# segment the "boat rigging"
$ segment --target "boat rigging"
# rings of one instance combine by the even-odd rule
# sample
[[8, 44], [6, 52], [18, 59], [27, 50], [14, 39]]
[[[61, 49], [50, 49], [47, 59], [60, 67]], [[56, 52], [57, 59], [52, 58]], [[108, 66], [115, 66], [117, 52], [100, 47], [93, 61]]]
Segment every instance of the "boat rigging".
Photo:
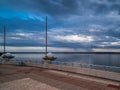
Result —
[[10, 53], [6, 53], [6, 28], [4, 24], [4, 51], [2, 55], [1, 55], [3, 59], [6, 59], [4, 60], [8, 61], [13, 58], [15, 57]]
[[52, 53], [48, 53], [48, 28], [47, 15], [46, 18], [46, 42], [45, 53], [45, 57], [42, 58], [46, 61], [44, 62], [50, 63], [50, 62], [55, 60], [57, 58], [55, 57], [54, 57]]

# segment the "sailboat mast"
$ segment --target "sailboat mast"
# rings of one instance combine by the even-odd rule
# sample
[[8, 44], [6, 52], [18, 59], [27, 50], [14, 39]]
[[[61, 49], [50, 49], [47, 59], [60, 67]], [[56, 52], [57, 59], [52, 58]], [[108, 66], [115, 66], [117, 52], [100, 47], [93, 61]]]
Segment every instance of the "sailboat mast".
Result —
[[6, 46], [6, 28], [4, 24], [4, 54], [5, 56]]
[[48, 35], [47, 37], [48, 33], [47, 35], [48, 30], [48, 26], [47, 19], [47, 15], [46, 18], [46, 52], [45, 53], [47, 57], [47, 54], [48, 50], [47, 52], [48, 41], [47, 43]]
[[45, 57], [42, 58], [44, 59], [46, 64], [52, 63], [50, 62], [54, 60], [57, 58], [53, 56], [49, 54], [50, 55], [47, 55], [48, 51], [47, 48], [48, 50], [47, 46], [48, 48], [48, 29], [47, 16], [46, 17], [46, 37], [45, 35], [46, 39], [46, 43], [45, 52]]

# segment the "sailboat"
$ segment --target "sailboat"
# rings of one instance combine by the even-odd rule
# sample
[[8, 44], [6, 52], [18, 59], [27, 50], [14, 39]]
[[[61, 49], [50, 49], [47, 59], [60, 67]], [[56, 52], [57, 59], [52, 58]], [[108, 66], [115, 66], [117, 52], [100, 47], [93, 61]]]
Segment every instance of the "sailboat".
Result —
[[47, 15], [46, 18], [46, 42], [45, 53], [45, 57], [43, 57], [44, 60], [49, 62], [52, 61], [53, 61], [57, 58], [55, 57], [54, 57], [52, 53], [48, 53], [48, 48], [47, 50], [48, 46], [48, 32], [47, 34], [48, 30], [48, 26], [47, 19]]
[[3, 53], [0, 52], [0, 57]]
[[11, 59], [15, 57], [10, 53], [6, 53], [6, 28], [4, 24], [4, 51], [2, 55], [2, 58], [9, 61]]

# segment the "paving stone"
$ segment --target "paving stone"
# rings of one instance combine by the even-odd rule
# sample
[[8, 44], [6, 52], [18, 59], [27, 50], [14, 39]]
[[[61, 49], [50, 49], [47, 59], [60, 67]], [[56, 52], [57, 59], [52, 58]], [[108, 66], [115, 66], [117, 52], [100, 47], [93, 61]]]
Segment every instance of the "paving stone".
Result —
[[31, 67], [23, 67], [7, 65], [0, 65], [0, 90], [118, 90], [119, 88], [112, 87], [111, 85], [104, 83], [102, 83], [102, 80], [99, 82], [100, 79], [93, 80], [89, 77], [85, 78], [86, 77], [82, 78], [82, 75], [79, 79], [79, 76], [76, 76], [72, 74], [70, 75], [66, 73], [57, 71], [57, 74], [56, 71], [52, 70], [52, 72], [49, 70], [41, 68]]

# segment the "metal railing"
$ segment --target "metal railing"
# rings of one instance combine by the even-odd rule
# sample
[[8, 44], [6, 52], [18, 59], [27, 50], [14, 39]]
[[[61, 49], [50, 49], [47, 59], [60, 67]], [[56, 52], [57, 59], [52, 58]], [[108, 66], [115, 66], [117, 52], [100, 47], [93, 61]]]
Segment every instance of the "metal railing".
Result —
[[[87, 64], [82, 63], [70, 62], [63, 62], [57, 61], [53, 61], [52, 64], [59, 65], [69, 66], [74, 67], [86, 68], [100, 70], [114, 72], [120, 73], [120, 67], [112, 66], [101, 65]], [[32, 60], [31, 58], [24, 58], [24, 59], [20, 57], [19, 58], [15, 58], [10, 60], [9, 62], [17, 62], [17, 63], [21, 62], [28, 63], [28, 62], [40, 64], [44, 64], [44, 61], [42, 60], [34, 60], [36, 59]], [[3, 60], [1, 59], [0, 59], [1, 62]]]

